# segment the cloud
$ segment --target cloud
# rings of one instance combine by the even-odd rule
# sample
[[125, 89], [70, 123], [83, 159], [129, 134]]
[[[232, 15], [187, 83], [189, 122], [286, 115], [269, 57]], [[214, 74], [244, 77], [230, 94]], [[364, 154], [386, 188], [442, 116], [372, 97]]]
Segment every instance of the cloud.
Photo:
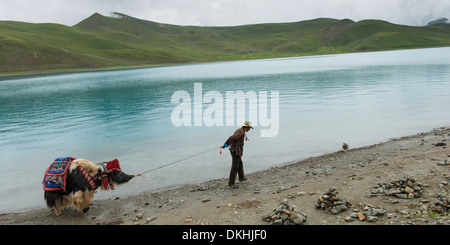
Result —
[[442, 17], [450, 17], [450, 1], [446, 0], [319, 0], [312, 1], [308, 0], [76, 0], [0, 0], [0, 20], [11, 20], [42, 23], [46, 22], [59, 23], [71, 26], [76, 24], [96, 12], [105, 15], [110, 15], [110, 12], [120, 12], [138, 18], [164, 23], [183, 25], [218, 26], [227, 26], [260, 23], [292, 22], [323, 17], [340, 19], [349, 18], [357, 21], [365, 19], [383, 19], [397, 24], [414, 25], [424, 25], [429, 21]]

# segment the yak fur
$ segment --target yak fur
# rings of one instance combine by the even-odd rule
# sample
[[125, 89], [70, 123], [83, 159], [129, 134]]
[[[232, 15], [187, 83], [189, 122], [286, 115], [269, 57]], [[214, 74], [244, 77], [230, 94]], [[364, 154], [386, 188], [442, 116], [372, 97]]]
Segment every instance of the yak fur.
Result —
[[[52, 209], [53, 208], [57, 216], [61, 215], [61, 211], [72, 205], [81, 214], [88, 211], [92, 201], [96, 192], [96, 188], [93, 189], [89, 184], [78, 167], [80, 167], [91, 176], [97, 188], [98, 187], [102, 186], [102, 177], [105, 177], [106, 175], [99, 166], [85, 159], [75, 159], [68, 168], [66, 190], [49, 191], [45, 191], [44, 196], [48, 207]], [[108, 177], [112, 184], [120, 184], [125, 183], [134, 177], [126, 174], [118, 170], [108, 172]], [[121, 179], [116, 183], [115, 179]], [[119, 176], [112, 176], [117, 175]]]

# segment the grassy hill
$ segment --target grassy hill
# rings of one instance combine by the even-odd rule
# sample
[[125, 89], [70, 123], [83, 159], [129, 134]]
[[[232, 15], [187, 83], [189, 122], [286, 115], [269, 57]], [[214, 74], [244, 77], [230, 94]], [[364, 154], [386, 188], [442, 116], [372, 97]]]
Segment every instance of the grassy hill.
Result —
[[326, 54], [416, 48], [450, 46], [450, 25], [444, 24], [434, 26], [420, 27], [403, 26], [377, 20], [367, 20], [356, 22], [347, 19], [341, 20], [323, 18], [292, 23], [262, 24], [227, 27], [178, 26], [142, 20], [118, 13], [113, 17], [106, 17], [96, 13], [72, 27], [56, 24], [36, 24], [7, 21], [0, 21], [0, 74], [34, 71], [53, 71], [115, 67], [126, 67], [147, 65], [267, 58]]

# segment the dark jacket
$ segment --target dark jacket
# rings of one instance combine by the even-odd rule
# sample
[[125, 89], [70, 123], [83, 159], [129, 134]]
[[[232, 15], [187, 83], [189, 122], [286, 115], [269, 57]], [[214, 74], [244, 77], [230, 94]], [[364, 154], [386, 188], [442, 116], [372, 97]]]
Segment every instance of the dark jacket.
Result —
[[243, 126], [242, 128], [237, 129], [233, 135], [229, 137], [227, 141], [225, 142], [225, 146], [230, 146], [230, 150], [236, 154], [238, 156], [243, 156], [243, 150], [245, 134], [245, 130]]

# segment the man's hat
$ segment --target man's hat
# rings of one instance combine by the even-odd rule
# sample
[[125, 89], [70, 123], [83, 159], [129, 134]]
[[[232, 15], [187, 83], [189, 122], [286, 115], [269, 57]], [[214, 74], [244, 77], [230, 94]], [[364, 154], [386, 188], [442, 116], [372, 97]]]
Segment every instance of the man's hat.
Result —
[[246, 121], [241, 125], [245, 127], [249, 127], [253, 129], [255, 128], [252, 127], [252, 123], [248, 121]]

